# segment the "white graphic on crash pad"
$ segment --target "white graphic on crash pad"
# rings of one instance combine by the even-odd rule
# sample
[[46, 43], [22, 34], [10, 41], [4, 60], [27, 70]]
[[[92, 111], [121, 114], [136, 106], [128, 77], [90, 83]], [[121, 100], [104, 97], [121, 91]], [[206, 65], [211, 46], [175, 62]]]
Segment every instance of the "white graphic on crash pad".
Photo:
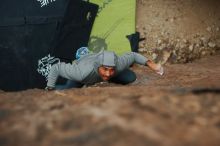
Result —
[[52, 2], [57, 1], [55, 0], [36, 0], [41, 3], [41, 7], [45, 6]]

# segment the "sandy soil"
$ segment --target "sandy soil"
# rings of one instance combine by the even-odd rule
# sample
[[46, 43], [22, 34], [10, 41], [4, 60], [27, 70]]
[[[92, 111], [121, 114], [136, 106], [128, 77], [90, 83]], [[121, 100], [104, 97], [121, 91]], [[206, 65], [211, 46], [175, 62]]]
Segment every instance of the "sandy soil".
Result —
[[[187, 146], [220, 146], [220, 53], [217, 52], [219, 35], [218, 29], [220, 17], [216, 14], [220, 14], [219, 2], [214, 0], [207, 1], [203, 0], [163, 0], [138, 0], [137, 21], [137, 27], [147, 38], [144, 54], [157, 60], [158, 56], [154, 58], [155, 51], [150, 49], [157, 47], [170, 46], [176, 48], [166, 53], [162, 52], [162, 57], [158, 60], [164, 63], [165, 73], [163, 77], [156, 74], [147, 67], [136, 65], [132, 67], [137, 74], [138, 79], [133, 83], [126, 86], [111, 84], [101, 83], [91, 87], [48, 92], [40, 89], [32, 89], [20, 92], [6, 92], [0, 91], [0, 146], [105, 146]], [[175, 41], [179, 38], [181, 43], [185, 43], [184, 39], [188, 40], [182, 52], [187, 52], [185, 49], [190, 47], [191, 42], [193, 42], [196, 50], [196, 42], [201, 36], [209, 38], [208, 42], [202, 46], [206, 51], [214, 50], [213, 56], [204, 57], [200, 60], [188, 59], [185, 64], [171, 64], [175, 49], [180, 49]], [[176, 44], [172, 45], [170, 40], [165, 44], [157, 41], [160, 40], [164, 42], [168, 34], [173, 37], [172, 39]], [[208, 45], [212, 40], [216, 47]], [[195, 33], [199, 33], [199, 38], [193, 37]], [[180, 63], [184, 56], [175, 61]], [[211, 26], [211, 32], [205, 28]], [[164, 30], [169, 33], [160, 34]], [[200, 53], [204, 50], [201, 48]], [[204, 19], [204, 23], [200, 22]]]

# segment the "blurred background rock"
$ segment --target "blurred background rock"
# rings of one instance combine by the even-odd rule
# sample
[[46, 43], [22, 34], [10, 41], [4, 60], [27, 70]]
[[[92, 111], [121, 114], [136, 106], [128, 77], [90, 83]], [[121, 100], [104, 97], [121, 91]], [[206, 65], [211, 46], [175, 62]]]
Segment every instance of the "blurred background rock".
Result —
[[153, 59], [164, 64], [164, 63], [168, 62], [173, 63], [186, 63], [202, 57], [211, 55], [219, 53], [218, 51], [220, 48], [220, 1], [216, 0], [169, 0], [137, 0], [137, 23], [136, 30], [141, 32], [141, 35], [147, 39], [140, 44], [140, 52], [142, 52]]

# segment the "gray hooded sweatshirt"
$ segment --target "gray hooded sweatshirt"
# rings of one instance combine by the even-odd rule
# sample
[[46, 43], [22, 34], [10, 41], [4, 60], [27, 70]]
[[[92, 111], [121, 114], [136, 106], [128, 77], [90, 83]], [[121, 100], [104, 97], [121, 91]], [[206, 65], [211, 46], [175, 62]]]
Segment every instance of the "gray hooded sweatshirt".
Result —
[[108, 51], [102, 51], [96, 54], [92, 54], [86, 55], [77, 60], [72, 63], [73, 64], [61, 62], [53, 65], [48, 76], [48, 79], [47, 86], [51, 87], [55, 87], [56, 82], [58, 77], [60, 76], [67, 79], [83, 83], [84, 84], [92, 84], [103, 81], [102, 80], [102, 79], [98, 73], [98, 68], [103, 65], [106, 66], [110, 66], [115, 67], [116, 75], [125, 69], [130, 68], [128, 67], [134, 63], [135, 63], [143, 65], [146, 65], [147, 59], [147, 58], [139, 54], [134, 52], [126, 53], [125, 54], [121, 56], [117, 56], [114, 52]]

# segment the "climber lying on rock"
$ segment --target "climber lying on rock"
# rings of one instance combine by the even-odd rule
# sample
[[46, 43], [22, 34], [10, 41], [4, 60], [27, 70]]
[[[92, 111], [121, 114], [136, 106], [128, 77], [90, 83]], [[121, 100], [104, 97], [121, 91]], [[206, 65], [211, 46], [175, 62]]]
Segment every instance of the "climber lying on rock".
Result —
[[[161, 75], [164, 73], [163, 68], [160, 64], [155, 64], [154, 62], [139, 54], [134, 52], [126, 53], [121, 56], [117, 56], [114, 52], [108, 51], [101, 51], [98, 53], [92, 54], [88, 54], [83, 56], [79, 59], [74, 61], [72, 64], [68, 63], [61, 62], [57, 63], [52, 66], [48, 76], [48, 80], [46, 90], [60, 89], [77, 88], [83, 87], [85, 85], [91, 85], [100, 82], [106, 81], [124, 85], [134, 82], [136, 79], [136, 74], [131, 70], [129, 68], [132, 64], [136, 63], [142, 65], [148, 66], [149, 68], [153, 70], [157, 73]], [[67, 85], [60, 86], [56, 85], [56, 82], [59, 76], [68, 79]]]

